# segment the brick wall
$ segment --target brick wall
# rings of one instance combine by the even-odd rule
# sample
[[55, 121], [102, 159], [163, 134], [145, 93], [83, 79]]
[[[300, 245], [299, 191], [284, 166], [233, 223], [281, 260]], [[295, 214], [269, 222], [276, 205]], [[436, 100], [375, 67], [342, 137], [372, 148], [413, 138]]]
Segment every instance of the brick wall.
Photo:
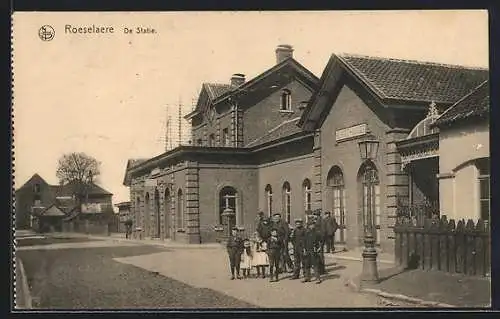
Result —
[[358, 181], [358, 174], [362, 164], [358, 144], [360, 138], [336, 142], [335, 137], [336, 130], [345, 128], [360, 124], [366, 123], [370, 132], [380, 141], [378, 157], [375, 163], [378, 171], [380, 183], [381, 235], [381, 248], [388, 251], [393, 244], [393, 240], [388, 238], [391, 230], [389, 226], [394, 222], [388, 218], [386, 196], [388, 187], [387, 150], [387, 137], [386, 133], [389, 129], [388, 125], [381, 121], [378, 116], [363, 100], [356, 92], [351, 85], [345, 85], [341, 90], [335, 102], [321, 128], [321, 138], [316, 140], [321, 144], [321, 205], [324, 210], [333, 211], [333, 202], [330, 190], [327, 185], [327, 176], [332, 167], [337, 166], [342, 170], [345, 184], [345, 197], [347, 246], [352, 247], [360, 245], [363, 237], [362, 216], [362, 195], [361, 186]]
[[[293, 80], [287, 85], [279, 89], [263, 99], [256, 104], [250, 106], [248, 105], [243, 105], [243, 141], [244, 145], [264, 135], [270, 130], [286, 120], [292, 119], [301, 115], [302, 111], [299, 110], [300, 102], [309, 100], [312, 92], [300, 82], [296, 80]], [[292, 97], [292, 112], [286, 112], [280, 111], [281, 101], [281, 94], [283, 89], [287, 89], [291, 91]]]
[[223, 187], [229, 186], [235, 188], [238, 194], [237, 211], [236, 221], [237, 225], [245, 227], [247, 229], [253, 229], [253, 224], [258, 212], [258, 197], [257, 183], [258, 177], [256, 167], [251, 165], [243, 166], [239, 166], [228, 164], [200, 164], [199, 177], [199, 213], [201, 241], [206, 242], [215, 241], [216, 234], [213, 230], [213, 226], [219, 225], [219, 208], [220, 202], [219, 194]]
[[305, 210], [305, 200], [304, 196], [303, 183], [305, 179], [309, 179], [312, 185], [314, 179], [313, 172], [313, 158], [312, 154], [308, 154], [270, 163], [265, 163], [260, 165], [258, 174], [259, 178], [258, 197], [258, 201], [259, 209], [267, 214], [267, 201], [265, 189], [267, 184], [272, 187], [273, 196], [272, 205], [273, 213], [281, 213], [284, 220], [286, 218], [285, 214], [283, 186], [286, 181], [290, 184], [291, 195], [291, 216], [290, 220], [293, 225], [294, 218], [303, 218]]

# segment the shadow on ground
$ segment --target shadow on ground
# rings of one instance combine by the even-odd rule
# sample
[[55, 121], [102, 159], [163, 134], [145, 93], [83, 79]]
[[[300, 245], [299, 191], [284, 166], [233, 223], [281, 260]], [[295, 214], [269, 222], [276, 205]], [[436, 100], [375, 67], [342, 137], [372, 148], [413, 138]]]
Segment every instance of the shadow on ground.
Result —
[[17, 246], [20, 247], [40, 245], [46, 245], [66, 243], [79, 243], [97, 241], [101, 241], [98, 239], [81, 238], [61, 237], [56, 237], [34, 238], [24, 238], [16, 238]]
[[150, 246], [134, 246], [130, 247], [120, 247], [77, 249], [18, 251], [18, 255], [24, 264], [34, 302], [34, 307], [44, 309], [120, 309], [135, 308], [158, 309], [198, 308], [258, 308], [253, 305], [210, 289], [193, 287], [176, 280], [153, 273], [134, 266], [116, 262], [113, 258], [136, 256], [166, 251], [166, 249]]

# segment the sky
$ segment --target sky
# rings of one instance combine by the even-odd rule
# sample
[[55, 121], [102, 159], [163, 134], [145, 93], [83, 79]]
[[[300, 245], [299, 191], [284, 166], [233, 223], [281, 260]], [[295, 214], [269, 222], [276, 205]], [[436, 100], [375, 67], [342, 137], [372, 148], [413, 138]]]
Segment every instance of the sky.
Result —
[[[58, 158], [68, 152], [85, 152], [101, 162], [101, 174], [96, 182], [114, 194], [114, 203], [130, 200], [128, 188], [122, 185], [128, 158], [147, 158], [164, 153], [165, 124], [168, 113], [176, 122], [179, 100], [184, 114], [189, 112], [203, 82], [229, 83], [232, 73], [244, 73], [249, 80], [276, 64], [275, 49], [280, 43], [294, 46], [294, 58], [319, 77], [332, 53], [348, 53], [481, 67], [488, 67], [488, 17], [486, 11], [331, 11], [313, 12], [132, 12], [84, 13], [16, 12], [13, 16], [13, 92], [15, 171], [14, 177], [16, 190], [36, 172], [49, 183], [57, 184], [56, 171]], [[114, 34], [65, 34], [65, 28], [68, 24], [74, 27], [87, 26], [113, 26]], [[37, 32], [42, 25], [51, 25], [56, 32], [53, 41], [41, 41]], [[155, 34], [123, 34], [124, 27], [131, 29], [138, 27], [155, 28]]]

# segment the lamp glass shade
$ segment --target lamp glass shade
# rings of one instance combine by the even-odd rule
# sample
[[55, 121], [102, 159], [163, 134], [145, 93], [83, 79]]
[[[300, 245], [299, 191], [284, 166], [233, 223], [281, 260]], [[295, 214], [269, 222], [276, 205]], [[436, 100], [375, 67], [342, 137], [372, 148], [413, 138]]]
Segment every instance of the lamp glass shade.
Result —
[[370, 140], [366, 141], [362, 141], [358, 143], [360, 152], [361, 159], [364, 161], [369, 159], [371, 160], [375, 160], [377, 156], [378, 151], [379, 143], [378, 141]]

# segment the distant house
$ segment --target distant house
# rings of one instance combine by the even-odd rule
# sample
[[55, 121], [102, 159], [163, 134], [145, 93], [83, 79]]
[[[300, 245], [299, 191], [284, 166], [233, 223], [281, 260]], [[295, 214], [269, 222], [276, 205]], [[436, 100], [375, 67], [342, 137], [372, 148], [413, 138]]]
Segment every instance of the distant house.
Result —
[[119, 232], [125, 232], [125, 222], [128, 220], [132, 220], [131, 212], [130, 205], [131, 207], [131, 202], [129, 201], [125, 201], [127, 202], [121, 202], [115, 205], [118, 209], [119, 221], [119, 226], [118, 228]]
[[[61, 231], [65, 228], [64, 224], [72, 223], [76, 220], [81, 220], [88, 219], [92, 220], [101, 219], [105, 220], [107, 215], [113, 213], [112, 200], [112, 194], [95, 184], [91, 185], [88, 191], [88, 196], [84, 199], [80, 208], [74, 195], [76, 186], [76, 182], [71, 182], [64, 185], [49, 185], [39, 174], [35, 174], [15, 192], [16, 203], [15, 204], [16, 228], [23, 229], [34, 228], [43, 231]], [[72, 227], [67, 227], [72, 231], [77, 231]]]
[[33, 216], [39, 214], [53, 204], [57, 195], [58, 186], [50, 185], [38, 174], [34, 174], [28, 181], [15, 191], [15, 218], [16, 216], [15, 224], [17, 229], [27, 229], [33, 227]]

